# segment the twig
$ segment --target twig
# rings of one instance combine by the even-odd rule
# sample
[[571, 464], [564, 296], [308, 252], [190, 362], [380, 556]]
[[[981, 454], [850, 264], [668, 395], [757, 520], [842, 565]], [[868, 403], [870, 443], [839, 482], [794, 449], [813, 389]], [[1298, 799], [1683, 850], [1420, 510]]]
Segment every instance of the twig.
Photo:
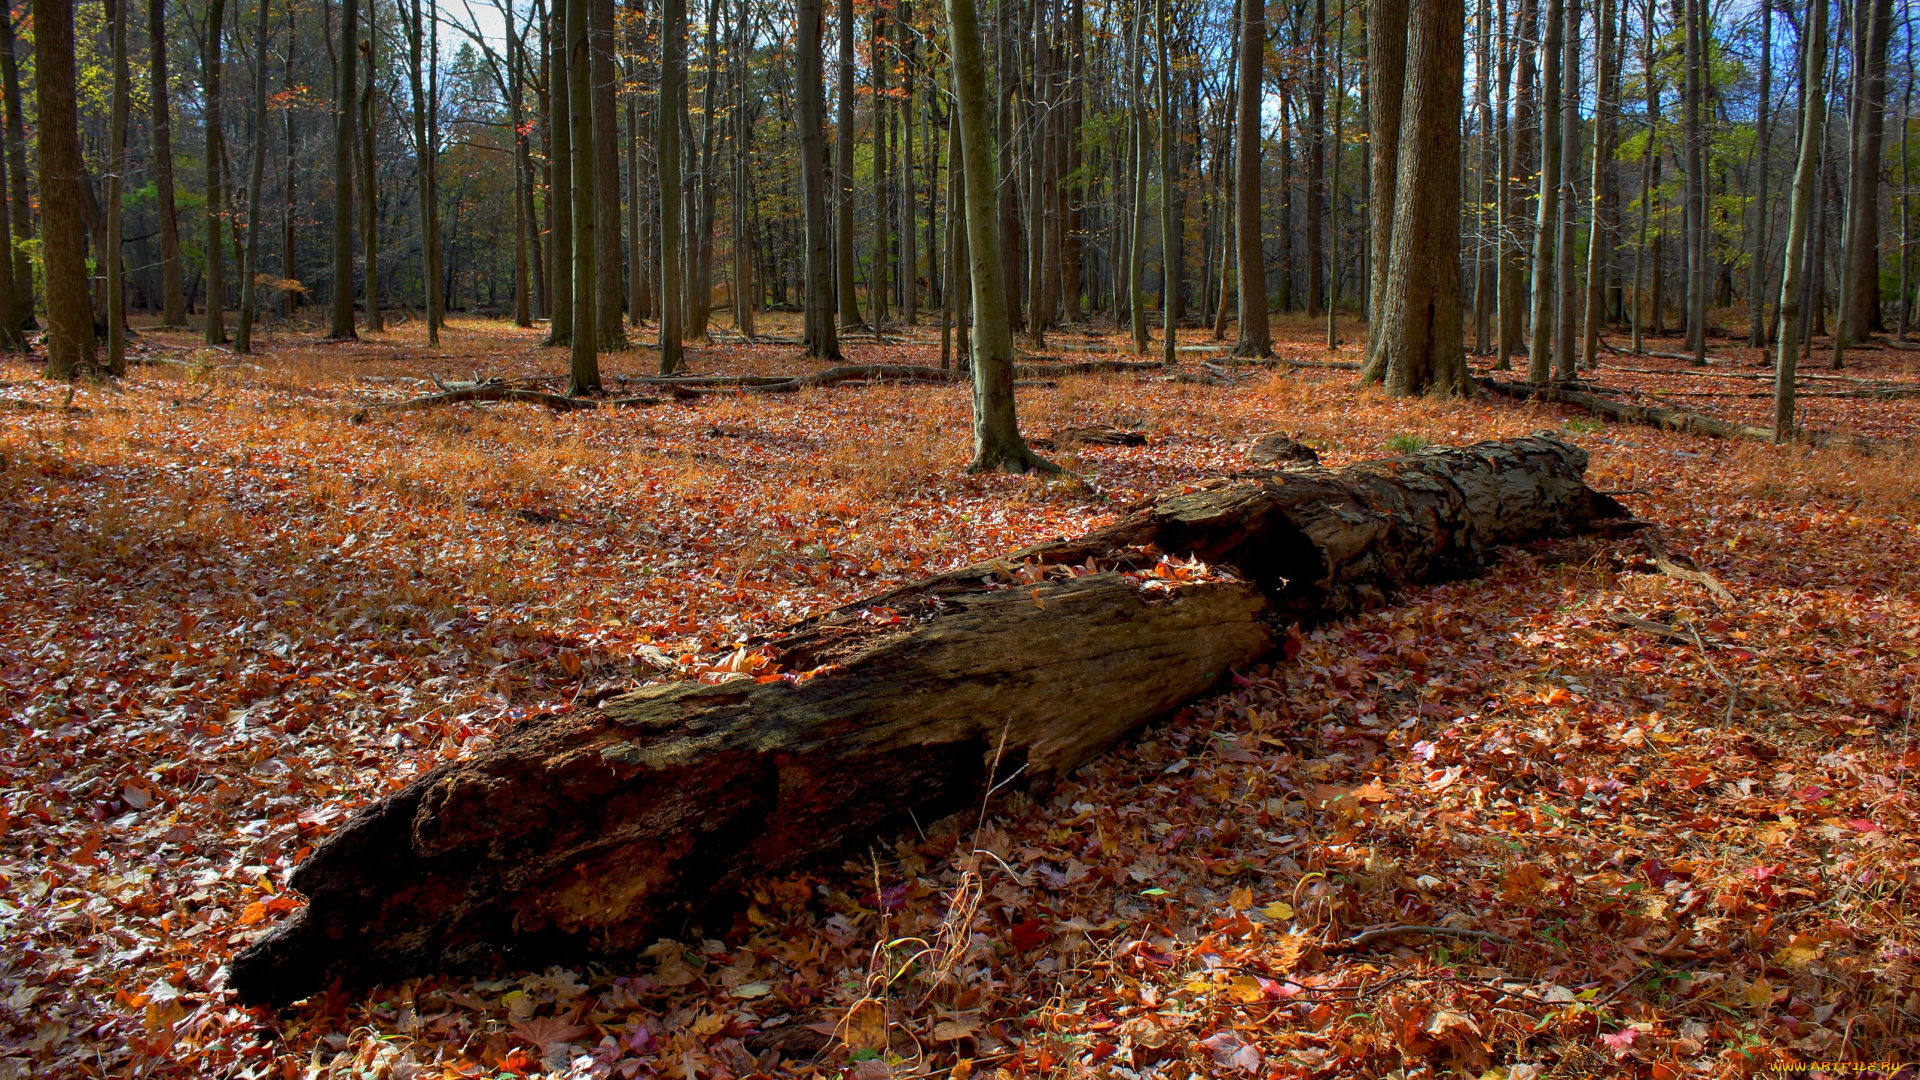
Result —
[[1380, 941], [1408, 935], [1440, 936], [1492, 941], [1498, 944], [1509, 945], [1516, 944], [1513, 940], [1495, 932], [1460, 928], [1424, 925], [1401, 925], [1366, 931], [1340, 943], [1336, 943], [1333, 947], [1344, 951], [1361, 949]]
[[1642, 540], [1660, 571], [1668, 576], [1700, 585], [1706, 588], [1718, 599], [1730, 606], [1736, 603], [1736, 598], [1726, 586], [1710, 573], [1680, 564], [1671, 557], [1655, 534], [1650, 531], [1642, 534]]

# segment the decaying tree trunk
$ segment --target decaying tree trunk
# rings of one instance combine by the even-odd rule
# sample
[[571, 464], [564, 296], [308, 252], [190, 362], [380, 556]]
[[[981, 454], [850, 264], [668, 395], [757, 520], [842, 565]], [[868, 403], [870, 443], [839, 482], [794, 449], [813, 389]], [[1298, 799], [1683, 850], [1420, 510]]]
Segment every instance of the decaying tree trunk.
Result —
[[1623, 510], [1582, 483], [1586, 453], [1549, 437], [1437, 450], [1335, 470], [1316, 467], [1219, 479], [1163, 496], [1104, 529], [924, 580], [799, 624], [759, 645], [781, 677], [647, 687], [576, 713], [532, 719], [474, 758], [441, 767], [358, 812], [292, 875], [310, 905], [238, 956], [228, 982], [249, 1002], [290, 1003], [339, 979], [350, 986], [505, 957], [534, 965], [588, 953], [622, 953], [647, 944], [663, 924], [734, 892], [743, 876], [777, 872], [868, 837], [914, 810], [919, 818], [976, 804], [996, 776], [1042, 787], [1266, 653], [1284, 625], [1377, 602], [1394, 587], [1473, 572], [1498, 545], [1577, 531]]

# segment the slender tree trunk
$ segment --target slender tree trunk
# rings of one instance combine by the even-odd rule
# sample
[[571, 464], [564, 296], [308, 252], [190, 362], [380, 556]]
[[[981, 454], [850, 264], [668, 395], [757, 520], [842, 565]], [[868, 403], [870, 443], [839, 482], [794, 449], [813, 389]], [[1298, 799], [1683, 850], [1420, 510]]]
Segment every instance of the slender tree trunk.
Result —
[[[358, 59], [357, 30], [357, 0], [341, 0], [340, 48], [336, 57], [335, 88], [333, 266], [330, 339], [352, 339], [356, 337], [353, 314], [353, 152], [357, 111], [354, 104], [355, 71]], [[209, 286], [206, 322], [208, 340], [213, 340], [218, 320], [219, 298], [212, 269], [218, 262], [217, 248], [208, 252]], [[209, 222], [214, 213], [209, 195]], [[224, 0], [212, 0], [213, 5], [223, 5]], [[209, 177], [215, 175], [210, 164]], [[209, 123], [210, 132], [217, 126]], [[208, 186], [217, 189], [217, 182]]]
[[367, 0], [366, 18], [369, 30], [362, 45], [365, 64], [365, 81], [361, 96], [360, 138], [362, 173], [361, 233], [364, 270], [365, 324], [368, 333], [383, 332], [384, 326], [379, 300], [379, 285], [377, 210], [377, 172], [375, 164], [375, 124], [377, 67], [375, 49], [377, 38], [376, 0]]
[[1368, 118], [1370, 169], [1370, 221], [1371, 275], [1368, 304], [1370, 313], [1367, 356], [1363, 370], [1363, 382], [1379, 382], [1385, 377], [1386, 357], [1378, 348], [1380, 317], [1387, 288], [1394, 220], [1394, 203], [1406, 64], [1408, 0], [1370, 0], [1368, 7]]
[[1335, 41], [1334, 110], [1331, 175], [1328, 203], [1329, 233], [1327, 268], [1326, 342], [1329, 349], [1338, 349], [1337, 320], [1340, 292], [1339, 196], [1344, 135], [1345, 63], [1345, 44], [1346, 2], [1342, 0]]
[[1148, 135], [1143, 85], [1145, 13], [1143, 0], [1136, 0], [1128, 41], [1129, 101], [1133, 132], [1133, 156], [1132, 160], [1130, 246], [1128, 266], [1128, 288], [1133, 347], [1135, 354], [1145, 354], [1149, 341], [1144, 285], [1145, 239], [1147, 220], [1146, 191], [1147, 187]]
[[[806, 346], [809, 357], [834, 360], [841, 358], [834, 318], [831, 255], [827, 216], [827, 167], [824, 124], [824, 76], [820, 49], [823, 41], [822, 0], [798, 0], [797, 84], [802, 183], [805, 223], [805, 276]], [[683, 4], [685, 0], [667, 0], [670, 5]]]
[[[294, 109], [288, 108], [283, 111], [284, 155], [282, 173], [283, 198], [281, 222], [282, 279], [292, 283], [299, 283], [298, 249], [295, 229], [296, 183], [296, 147]], [[294, 5], [289, 4], [287, 30], [288, 39], [282, 85], [290, 100], [294, 88], [295, 50], [298, 39]], [[290, 319], [295, 313], [303, 291], [296, 285], [286, 288], [284, 313]], [[171, 214], [162, 210], [163, 223], [171, 220]], [[176, 257], [174, 273], [178, 275], [178, 261]], [[156, 105], [156, 120], [162, 112]], [[157, 5], [164, 0], [153, 0]]]
[[975, 316], [972, 358], [974, 456], [971, 471], [1058, 471], [1028, 448], [1018, 430], [1013, 384], [1013, 344], [995, 210], [997, 204], [983, 53], [973, 0], [948, 0], [953, 78], [959, 116], [973, 301]]
[[515, 325], [521, 327], [532, 327], [536, 311], [531, 295], [532, 249], [535, 221], [531, 194], [532, 175], [525, 117], [525, 91], [526, 67], [519, 29], [514, 24], [512, 7], [508, 4], [506, 12], [509, 81], [508, 96], [509, 118], [513, 128], [513, 147], [515, 178], [514, 189], [516, 236], [514, 279]]
[[[171, 142], [165, 0], [149, 0], [148, 8], [151, 127], [149, 133], [156, 192], [161, 254], [162, 327], [177, 327], [185, 324], [185, 307]], [[20, 220], [25, 211], [24, 158], [13, 156], [16, 89], [12, 57], [12, 30], [1, 31], [6, 39], [0, 53], [5, 78], [8, 109], [8, 155], [19, 188], [12, 207], [17, 239], [25, 240], [30, 234]], [[18, 306], [22, 312], [31, 312], [30, 283], [18, 280], [25, 265], [25, 252], [18, 252], [15, 264], [16, 290], [28, 298]]]
[[874, 3], [869, 18], [870, 43], [871, 119], [873, 186], [873, 237], [868, 301], [873, 323], [876, 330], [887, 321], [889, 312], [888, 264], [890, 260], [891, 240], [887, 210], [889, 204], [887, 140], [889, 129], [890, 103], [888, 87], [888, 70], [892, 62], [885, 54], [883, 43], [887, 39], [885, 6]]
[[1309, 318], [1321, 317], [1325, 300], [1325, 253], [1324, 220], [1326, 209], [1326, 152], [1325, 111], [1327, 94], [1326, 31], [1325, 0], [1314, 0], [1314, 19], [1309, 47], [1310, 61], [1307, 101], [1309, 134], [1307, 138], [1308, 168], [1306, 179], [1306, 240], [1307, 314]]
[[756, 295], [750, 212], [749, 207], [751, 184], [749, 165], [751, 159], [753, 126], [747, 95], [747, 77], [752, 29], [749, 23], [746, 0], [738, 0], [735, 17], [736, 43], [735, 47], [732, 228], [733, 236], [733, 296], [735, 331], [748, 340], [753, 339]]
[[911, 3], [901, 0], [901, 18], [896, 22], [897, 46], [903, 65], [902, 131], [901, 244], [902, 315], [906, 326], [917, 326], [918, 298], [918, 264], [914, 173], [915, 157], [912, 116], [916, 89], [916, 52]]
[[1773, 3], [1762, 4], [1760, 53], [1757, 99], [1753, 241], [1749, 270], [1749, 346], [1763, 349], [1767, 343], [1767, 331], [1765, 293], [1769, 250], [1767, 236], [1769, 212], [1768, 199], [1771, 86], [1771, 50]]
[[594, 0], [567, 0], [567, 61], [572, 189], [572, 215], [573, 333], [568, 393], [571, 397], [600, 391], [600, 379], [597, 358], [600, 325], [597, 314], [597, 244], [598, 204], [596, 199], [597, 171], [591, 16]]
[[257, 287], [262, 209], [262, 197], [265, 175], [265, 147], [268, 122], [266, 84], [269, 37], [269, 5], [267, 0], [258, 0], [258, 19], [255, 38], [254, 98], [249, 127], [249, 142], [251, 150], [246, 238], [241, 270], [241, 294], [235, 343], [236, 352], [244, 354], [252, 351], [252, 334], [257, 318]]
[[1479, 195], [1476, 215], [1478, 235], [1475, 240], [1476, 267], [1474, 293], [1475, 354], [1484, 355], [1493, 348], [1491, 336], [1495, 294], [1495, 266], [1500, 253], [1494, 237], [1499, 227], [1496, 196], [1492, 100], [1492, 81], [1495, 69], [1492, 53], [1492, 0], [1479, 0], [1475, 22], [1478, 145]]
[[[1518, 237], [1524, 235], [1525, 180], [1521, 170], [1531, 151], [1527, 138], [1531, 129], [1525, 104], [1532, 94], [1532, 52], [1526, 46], [1524, 33], [1516, 33], [1509, 22], [1507, 0], [1500, 0], [1500, 114], [1501, 118], [1499, 218], [1501, 234], [1496, 286], [1498, 293], [1498, 335], [1495, 370], [1509, 370], [1523, 330], [1524, 302], [1522, 295], [1526, 250]], [[1533, 0], [1522, 0], [1521, 26], [1532, 26]], [[1513, 69], [1517, 58], [1520, 68], [1520, 87], [1513, 89]]]
[[1612, 196], [1609, 180], [1613, 151], [1613, 114], [1617, 91], [1612, 81], [1613, 25], [1612, 0], [1599, 0], [1596, 6], [1597, 46], [1595, 65], [1595, 127], [1591, 163], [1592, 214], [1586, 263], [1586, 291], [1580, 365], [1590, 370], [1597, 367], [1601, 329], [1606, 317], [1605, 289], [1607, 252], [1610, 242], [1607, 227]]
[[[569, 65], [567, 46], [567, 0], [553, 0], [546, 38], [550, 179], [548, 204], [551, 217], [549, 290], [552, 303], [550, 331], [545, 343], [550, 346], [570, 346], [576, 329], [573, 264], [574, 221], [572, 192], [574, 188]], [[667, 364], [668, 350], [663, 338], [661, 350], [663, 367]], [[663, 59], [662, 96], [666, 94], [666, 65]], [[663, 159], [659, 166], [664, 177], [667, 165]], [[676, 173], [679, 159], [676, 151], [674, 158]], [[673, 132], [677, 148], [678, 129]]]
[[1234, 353], [1241, 356], [1264, 357], [1272, 355], [1268, 317], [1261, 221], [1261, 110], [1264, 64], [1265, 22], [1262, 0], [1239, 0], [1241, 18], [1238, 30], [1239, 93], [1236, 171], [1236, 218], [1240, 330]]
[[1178, 226], [1174, 208], [1175, 169], [1171, 83], [1172, 71], [1169, 54], [1169, 39], [1173, 31], [1167, 0], [1156, 0], [1158, 105], [1160, 115], [1161, 223], [1163, 254], [1163, 364], [1170, 369], [1176, 365], [1177, 316], [1174, 310], [1180, 287]]
[[45, 340], [47, 377], [62, 380], [92, 371], [96, 361], [93, 313], [87, 282], [83, 201], [84, 165], [78, 132], [72, 0], [34, 0], [32, 7], [35, 31], [39, 188], [44, 240], [42, 244], [48, 324]]
[[1688, 216], [1687, 343], [1695, 363], [1705, 363], [1708, 298], [1708, 187], [1705, 120], [1706, 13], [1704, 0], [1683, 0], [1686, 20], [1684, 31], [1686, 42], [1685, 127], [1688, 186]]
[[1644, 333], [1647, 325], [1646, 310], [1650, 305], [1657, 317], [1661, 301], [1657, 249], [1649, 253], [1652, 204], [1657, 197], [1659, 159], [1658, 140], [1659, 105], [1659, 85], [1656, 75], [1654, 42], [1657, 10], [1655, 0], [1645, 0], [1642, 44], [1643, 80], [1647, 104], [1646, 110], [1649, 126], [1642, 152], [1641, 206], [1636, 249], [1632, 336], [1632, 351], [1637, 354], [1645, 352]]
[[1551, 364], [1558, 290], [1556, 279], [1559, 230], [1563, 139], [1561, 133], [1562, 58], [1566, 0], [1548, 0], [1541, 45], [1540, 176], [1532, 262], [1532, 305], [1529, 347], [1528, 382], [1538, 385], [1546, 383], [1552, 376]]
[[1561, 140], [1562, 188], [1558, 203], [1560, 238], [1556, 245], [1558, 294], [1555, 309], [1555, 338], [1553, 359], [1556, 379], [1565, 381], [1577, 378], [1576, 334], [1578, 314], [1576, 267], [1576, 228], [1579, 197], [1576, 183], [1580, 126], [1579, 122], [1581, 35], [1580, 0], [1566, 0], [1566, 25], [1563, 32], [1562, 89], [1559, 99], [1562, 111], [1558, 134]]
[[[204, 245], [207, 299], [203, 327], [203, 340], [211, 346], [228, 342], [224, 321], [225, 286], [224, 265], [226, 218], [222, 166], [225, 153], [222, 114], [221, 74], [225, 0], [209, 0], [202, 64], [203, 109], [205, 120], [206, 199], [205, 204], [206, 239]], [[343, 86], [339, 108], [350, 114], [354, 107], [354, 55], [349, 55], [342, 67]], [[350, 125], [342, 149], [348, 157], [346, 204], [351, 207], [352, 174], [351, 169], [352, 137]], [[351, 218], [349, 210], [347, 286], [348, 333], [351, 337]], [[351, 21], [352, 0], [342, 6]]]
[[854, 21], [852, 0], [839, 0], [836, 11], [838, 53], [837, 60], [838, 69], [834, 169], [837, 199], [835, 216], [834, 263], [838, 317], [842, 326], [853, 327], [860, 323], [855, 271], [854, 186], [854, 121], [855, 69]]
[[1780, 326], [1776, 357], [1774, 435], [1776, 443], [1790, 441], [1795, 432], [1795, 388], [1800, 341], [1802, 290], [1801, 276], [1805, 267], [1809, 221], [1812, 216], [1819, 157], [1824, 145], [1827, 0], [1809, 0], [1803, 51], [1805, 58], [1802, 79], [1802, 114], [1799, 152], [1792, 191], [1780, 299]]
[[[108, 0], [112, 74], [107, 221], [104, 260], [108, 291], [107, 316], [108, 344], [108, 371], [116, 377], [125, 374], [125, 274], [122, 257], [124, 176], [127, 166], [126, 131], [130, 92], [126, 37], [128, 0]], [[264, 77], [264, 50], [259, 55]]]

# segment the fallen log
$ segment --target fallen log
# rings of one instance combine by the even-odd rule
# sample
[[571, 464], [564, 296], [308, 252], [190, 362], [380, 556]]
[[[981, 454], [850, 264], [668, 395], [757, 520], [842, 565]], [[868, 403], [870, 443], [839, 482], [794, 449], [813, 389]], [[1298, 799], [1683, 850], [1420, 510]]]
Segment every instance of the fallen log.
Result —
[[339, 981], [350, 986], [504, 959], [538, 967], [564, 957], [629, 953], [649, 943], [657, 929], [737, 893], [743, 878], [781, 871], [869, 838], [891, 824], [974, 806], [997, 780], [1044, 787], [1151, 720], [1164, 716], [1267, 652], [1287, 625], [1379, 602], [1395, 587], [1474, 572], [1501, 545], [1579, 531], [1626, 511], [1584, 484], [1585, 452], [1546, 436], [1330, 468], [1220, 478], [1159, 496], [1103, 529], [927, 579], [802, 622], [759, 644], [723, 683], [679, 682], [639, 689], [577, 712], [531, 718], [471, 759], [443, 765], [357, 812], [295, 869], [289, 882], [309, 903], [235, 958], [227, 982], [247, 1002], [285, 1004]]
[[[1771, 443], [1775, 440], [1773, 430], [1720, 419], [1680, 408], [1631, 404], [1598, 395], [1555, 386], [1507, 383], [1484, 377], [1476, 381], [1489, 392], [1522, 400], [1535, 399], [1577, 406], [1620, 420], [1669, 430], [1720, 438], [1745, 438]], [[1888, 444], [1866, 436], [1822, 431], [1802, 430], [1795, 435], [1796, 441], [1818, 448], [1844, 446], [1867, 454], [1888, 450]], [[1655, 396], [1642, 391], [1634, 391], [1649, 397]]]

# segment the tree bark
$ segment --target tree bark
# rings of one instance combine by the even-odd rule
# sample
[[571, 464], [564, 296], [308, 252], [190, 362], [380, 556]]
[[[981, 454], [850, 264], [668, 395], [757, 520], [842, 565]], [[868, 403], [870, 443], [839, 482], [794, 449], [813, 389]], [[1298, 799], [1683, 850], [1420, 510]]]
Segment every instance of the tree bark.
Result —
[[[1011, 775], [1041, 790], [1145, 723], [1173, 710], [1271, 650], [1276, 627], [1376, 604], [1391, 589], [1475, 571], [1497, 546], [1582, 530], [1625, 512], [1582, 482], [1586, 453], [1553, 439], [1521, 439], [1364, 464], [1214, 481], [1170, 495], [1100, 531], [936, 577], [801, 623], [756, 650], [783, 671], [811, 676], [648, 687], [578, 712], [534, 719], [473, 759], [443, 766], [358, 812], [297, 868], [291, 882], [310, 904], [235, 959], [228, 984], [248, 1002], [284, 1004], [321, 990], [335, 978], [354, 986], [475, 963], [498, 952], [525, 963], [547, 964], [562, 955], [627, 953], [645, 945], [664, 921], [735, 895], [743, 876], [778, 872], [868, 838], [913, 810], [919, 819], [972, 806]], [[1215, 568], [1183, 577], [1156, 552]], [[975, 212], [972, 232], [990, 233], [992, 214]]]
[[1367, 70], [1370, 189], [1369, 193], [1371, 266], [1368, 305], [1370, 311], [1367, 354], [1362, 382], [1377, 383], [1385, 376], [1386, 358], [1378, 349], [1378, 332], [1387, 289], [1394, 220], [1394, 201], [1406, 58], [1408, 0], [1371, 0], [1367, 8], [1368, 62]]
[[46, 373], [49, 378], [64, 379], [93, 370], [96, 359], [92, 306], [87, 284], [83, 192], [85, 166], [78, 135], [72, 0], [34, 0], [39, 180], [43, 239], [42, 243], [48, 324], [45, 341], [47, 354]]
[[1854, 103], [1845, 233], [1841, 265], [1841, 297], [1836, 329], [1832, 368], [1839, 369], [1843, 344], [1857, 344], [1884, 327], [1880, 311], [1879, 249], [1880, 237], [1878, 205], [1881, 178], [1887, 61], [1892, 22], [1892, 0], [1858, 0], [1855, 17], [1864, 20], [1865, 52], [1857, 57], [1859, 93]]
[[[162, 294], [162, 327], [178, 327], [186, 322], [172, 154], [165, 11], [167, 0], [149, 0], [148, 11], [151, 121], [150, 138], [160, 235]], [[6, 61], [6, 81], [12, 83], [12, 34], [9, 28], [0, 61]], [[19, 196], [15, 200], [14, 212], [16, 219], [24, 212], [25, 190], [22, 176]], [[11, 159], [13, 110], [9, 108], [8, 150]], [[24, 240], [28, 235], [16, 220], [16, 236]], [[16, 274], [25, 266], [24, 253], [17, 257]], [[16, 172], [25, 170], [23, 161], [9, 164]], [[17, 91], [9, 87], [7, 91], [10, 104]], [[31, 311], [31, 298], [20, 310]], [[16, 286], [30, 291], [30, 284]]]
[[[570, 346], [574, 332], [572, 190], [573, 186], [566, 16], [567, 0], [553, 0], [547, 21], [544, 54], [547, 60], [547, 113], [550, 171], [548, 210], [551, 216], [549, 263], [550, 326], [546, 346]], [[665, 319], [662, 320], [661, 359], [663, 371], [670, 371]], [[668, 94], [669, 64], [663, 54], [660, 93], [663, 106]], [[673, 157], [677, 200], [678, 127], [671, 133], [676, 151]], [[678, 214], [673, 201], [663, 201], [664, 213]], [[669, 167], [663, 157], [658, 167], [664, 180]], [[672, 353], [677, 364], [677, 335]], [[679, 3], [684, 12], [684, 0], [668, 0]]]
[[[657, 190], [659, 220], [660, 330], [658, 335], [661, 374], [670, 374], [679, 369], [683, 356], [685, 293], [681, 207], [681, 132], [686, 109], [686, 0], [664, 0], [659, 99], [659, 114], [655, 117]], [[800, 60], [803, 72], [818, 61]]]
[[1459, 272], [1460, 171], [1461, 157], [1459, 115], [1463, 99], [1465, 14], [1464, 0], [1423, 0], [1410, 6], [1402, 120], [1395, 183], [1394, 228], [1378, 345], [1385, 358], [1385, 387], [1394, 397], [1420, 393], [1467, 395], [1473, 392], [1466, 370]]
[[[834, 319], [832, 264], [827, 217], [827, 169], [824, 124], [824, 76], [820, 49], [823, 39], [823, 0], [798, 0], [797, 83], [802, 189], [805, 223], [805, 336], [807, 355], [818, 359], [839, 360], [841, 356]], [[685, 0], [668, 0], [669, 5], [683, 5]]]
[[569, 397], [600, 391], [598, 360], [600, 322], [597, 316], [598, 284], [596, 279], [599, 205], [596, 199], [597, 165], [595, 150], [593, 70], [590, 19], [593, 0], [567, 0], [567, 87], [570, 129], [573, 304], [573, 335], [570, 352]]
[[993, 145], [988, 134], [989, 115], [982, 44], [973, 0], [947, 0], [952, 54], [952, 74], [959, 121], [974, 321], [972, 330], [973, 444], [972, 471], [1058, 471], [1028, 448], [1019, 431], [1014, 401], [1012, 328], [1001, 247]]
[[1532, 261], [1532, 304], [1529, 343], [1528, 383], [1545, 384], [1552, 376], [1551, 366], [1557, 298], [1557, 247], [1559, 232], [1562, 160], [1561, 121], [1563, 29], [1566, 0], [1548, 0], [1541, 45], [1540, 176]]
[[269, 2], [259, 0], [255, 42], [254, 99], [249, 128], [251, 150], [246, 241], [241, 269], [241, 294], [235, 339], [235, 352], [243, 354], [252, 351], [252, 336], [257, 317], [257, 278], [259, 274], [259, 239], [262, 210], [262, 192], [265, 175], [265, 151], [268, 120], [266, 84], [266, 62], [269, 39]]
[[[208, 346], [227, 343], [224, 320], [225, 283], [224, 268], [225, 239], [222, 235], [228, 228], [222, 167], [225, 155], [221, 82], [225, 0], [209, 0], [202, 67], [206, 178], [204, 257], [207, 295], [203, 325], [203, 339]], [[344, 149], [349, 157], [344, 201], [348, 207], [349, 253], [347, 272], [348, 336], [352, 336], [351, 317], [351, 264], [350, 239], [353, 178], [351, 168], [352, 143], [350, 125]], [[340, 108], [349, 113], [354, 109], [354, 75], [357, 56], [349, 55], [343, 62]], [[343, 5], [351, 21], [352, 0]]]
[[1262, 234], [1260, 161], [1261, 157], [1261, 105], [1264, 82], [1264, 53], [1265, 35], [1264, 0], [1239, 0], [1240, 18], [1238, 49], [1239, 74], [1236, 145], [1236, 223], [1238, 262], [1239, 336], [1233, 353], [1240, 356], [1265, 357], [1273, 355], [1269, 325]]
[[1802, 296], [1808, 232], [1818, 178], [1818, 164], [1824, 142], [1827, 0], [1809, 0], [1803, 41], [1802, 108], [1800, 146], [1792, 190], [1779, 307], [1779, 330], [1776, 358], [1774, 435], [1776, 442], [1790, 440], [1795, 430], [1795, 389], [1800, 342]]
[[1760, 53], [1757, 98], [1753, 242], [1749, 270], [1749, 346], [1763, 349], [1768, 343], [1765, 296], [1769, 250], [1767, 237], [1771, 86], [1771, 50], [1773, 3], [1762, 4]]
[[[330, 338], [340, 340], [355, 339], [353, 285], [353, 146], [356, 127], [356, 111], [354, 101], [355, 73], [358, 57], [356, 0], [341, 0], [340, 48], [335, 69], [334, 212], [333, 218]], [[208, 339], [212, 340], [220, 300], [213, 290], [214, 278], [210, 268], [218, 262], [218, 245], [210, 242], [209, 261]], [[213, 196], [209, 194], [209, 218], [211, 222]], [[217, 183], [210, 183], [210, 188], [217, 190]], [[215, 176], [210, 163], [209, 177]], [[217, 6], [224, 0], [212, 0]]]
[[614, 0], [590, 0], [589, 37], [595, 212], [595, 305], [597, 345], [602, 352], [628, 348], [623, 311], [623, 250], [617, 86], [614, 43], [615, 25]]
[[834, 264], [838, 318], [841, 325], [850, 328], [860, 324], [855, 271], [854, 186], [854, 123], [855, 67], [854, 22], [852, 0], [839, 0], [836, 8], [837, 62], [838, 70], [834, 169], [836, 197]]
[[1580, 363], [1583, 368], [1591, 369], [1598, 366], [1598, 352], [1602, 326], [1606, 318], [1605, 299], [1606, 261], [1611, 239], [1607, 225], [1612, 195], [1609, 182], [1613, 152], [1613, 113], [1616, 91], [1612, 81], [1613, 22], [1611, 0], [1599, 0], [1596, 6], [1598, 37], [1595, 67], [1596, 101], [1590, 184], [1593, 202], [1586, 259], [1586, 289]]
[[[108, 0], [112, 82], [109, 142], [109, 180], [106, 239], [104, 262], [108, 288], [107, 319], [108, 341], [108, 371], [115, 376], [125, 375], [125, 272], [122, 259], [124, 178], [127, 162], [127, 117], [130, 93], [127, 48], [127, 10], [132, 0]], [[264, 51], [261, 55], [262, 80], [264, 76]], [[7, 274], [11, 274], [10, 259]]]
[[[379, 267], [377, 213], [378, 185], [375, 158], [375, 139], [377, 60], [376, 53], [377, 35], [376, 0], [367, 0], [367, 19], [369, 31], [362, 45], [365, 79], [360, 98], [361, 113], [359, 138], [361, 170], [361, 238], [364, 281], [365, 327], [369, 333], [383, 332], [384, 324], [379, 299]], [[243, 293], [246, 288], [243, 271]]]

